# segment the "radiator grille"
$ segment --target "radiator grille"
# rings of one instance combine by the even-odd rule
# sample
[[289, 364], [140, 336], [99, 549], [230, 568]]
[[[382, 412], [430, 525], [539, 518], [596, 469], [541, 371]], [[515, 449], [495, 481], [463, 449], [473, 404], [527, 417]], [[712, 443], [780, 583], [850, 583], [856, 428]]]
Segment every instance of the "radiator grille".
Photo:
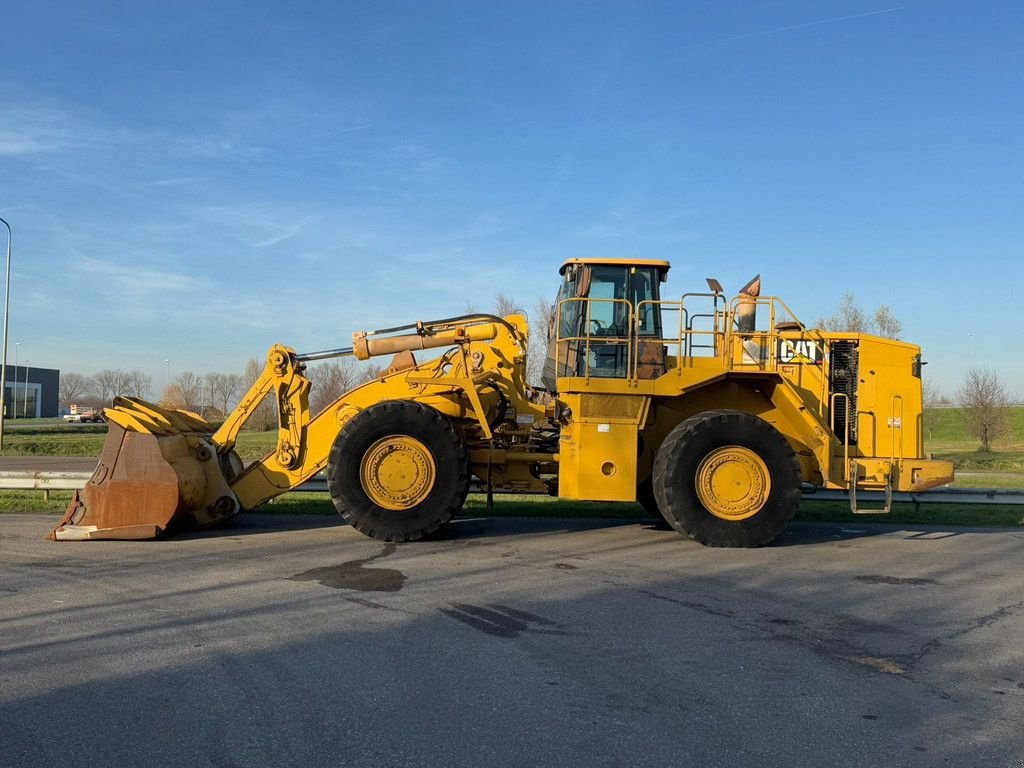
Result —
[[846, 398], [836, 397], [833, 415], [833, 424], [835, 433], [841, 441], [849, 424], [849, 444], [857, 445], [857, 388], [859, 372], [857, 341], [833, 341], [830, 346], [830, 392], [844, 394]]

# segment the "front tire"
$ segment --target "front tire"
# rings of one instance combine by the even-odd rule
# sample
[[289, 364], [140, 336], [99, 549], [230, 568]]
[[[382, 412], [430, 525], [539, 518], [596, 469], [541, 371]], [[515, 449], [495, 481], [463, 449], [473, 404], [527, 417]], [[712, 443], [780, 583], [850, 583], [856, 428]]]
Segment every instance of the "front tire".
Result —
[[468, 453], [463, 442], [450, 421], [436, 410], [415, 401], [384, 401], [362, 411], [346, 423], [336, 439], [330, 454], [328, 476], [331, 498], [339, 514], [356, 529], [368, 536], [383, 541], [413, 541], [427, 537], [450, 520], [463, 505], [469, 488], [470, 472]]
[[737, 411], [720, 410], [698, 414], [677, 425], [659, 448], [654, 465], [653, 488], [659, 510], [674, 529], [705, 545], [727, 547], [759, 547], [770, 542], [780, 534], [796, 513], [800, 499], [800, 467], [791, 445], [774, 427], [758, 417]]

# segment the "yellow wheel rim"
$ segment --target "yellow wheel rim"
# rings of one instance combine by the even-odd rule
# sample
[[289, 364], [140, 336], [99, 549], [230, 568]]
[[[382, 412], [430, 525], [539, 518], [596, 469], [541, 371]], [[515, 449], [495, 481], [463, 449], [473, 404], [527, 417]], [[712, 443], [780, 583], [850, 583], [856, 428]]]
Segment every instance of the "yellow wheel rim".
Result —
[[737, 521], [749, 518], [761, 510], [768, 498], [771, 490], [771, 480], [767, 466], [755, 452], [740, 446], [726, 446], [712, 451], [700, 463], [696, 472], [696, 492], [701, 503], [713, 516], [730, 521]]
[[401, 435], [392, 435], [379, 439], [365, 453], [360, 466], [360, 479], [364, 490], [372, 502], [380, 507], [391, 510], [407, 510], [423, 502], [434, 487], [436, 475], [436, 466], [431, 453], [423, 443], [412, 437]]

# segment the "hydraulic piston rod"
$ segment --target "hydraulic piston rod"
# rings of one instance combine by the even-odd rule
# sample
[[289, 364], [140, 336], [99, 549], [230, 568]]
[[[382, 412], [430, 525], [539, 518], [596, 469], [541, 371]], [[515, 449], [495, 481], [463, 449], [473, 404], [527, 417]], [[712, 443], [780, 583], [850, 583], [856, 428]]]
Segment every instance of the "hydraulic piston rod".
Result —
[[455, 344], [479, 341], [487, 341], [495, 339], [498, 333], [498, 326], [493, 323], [485, 323], [477, 325], [457, 326], [453, 329], [434, 332], [424, 328], [424, 332], [383, 338], [369, 338], [365, 332], [353, 333], [353, 354], [357, 359], [364, 360], [377, 356], [393, 354], [404, 351], [419, 350], [450, 346]]

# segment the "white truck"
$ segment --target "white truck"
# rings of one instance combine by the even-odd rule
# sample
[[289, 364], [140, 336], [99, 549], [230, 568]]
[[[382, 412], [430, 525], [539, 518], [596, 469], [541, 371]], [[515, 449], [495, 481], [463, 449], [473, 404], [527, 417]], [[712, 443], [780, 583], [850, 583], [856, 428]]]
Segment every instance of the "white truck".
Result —
[[103, 419], [101, 411], [97, 409], [89, 408], [81, 408], [73, 403], [70, 407], [70, 413], [64, 415], [63, 418], [67, 423], [102, 423]]

